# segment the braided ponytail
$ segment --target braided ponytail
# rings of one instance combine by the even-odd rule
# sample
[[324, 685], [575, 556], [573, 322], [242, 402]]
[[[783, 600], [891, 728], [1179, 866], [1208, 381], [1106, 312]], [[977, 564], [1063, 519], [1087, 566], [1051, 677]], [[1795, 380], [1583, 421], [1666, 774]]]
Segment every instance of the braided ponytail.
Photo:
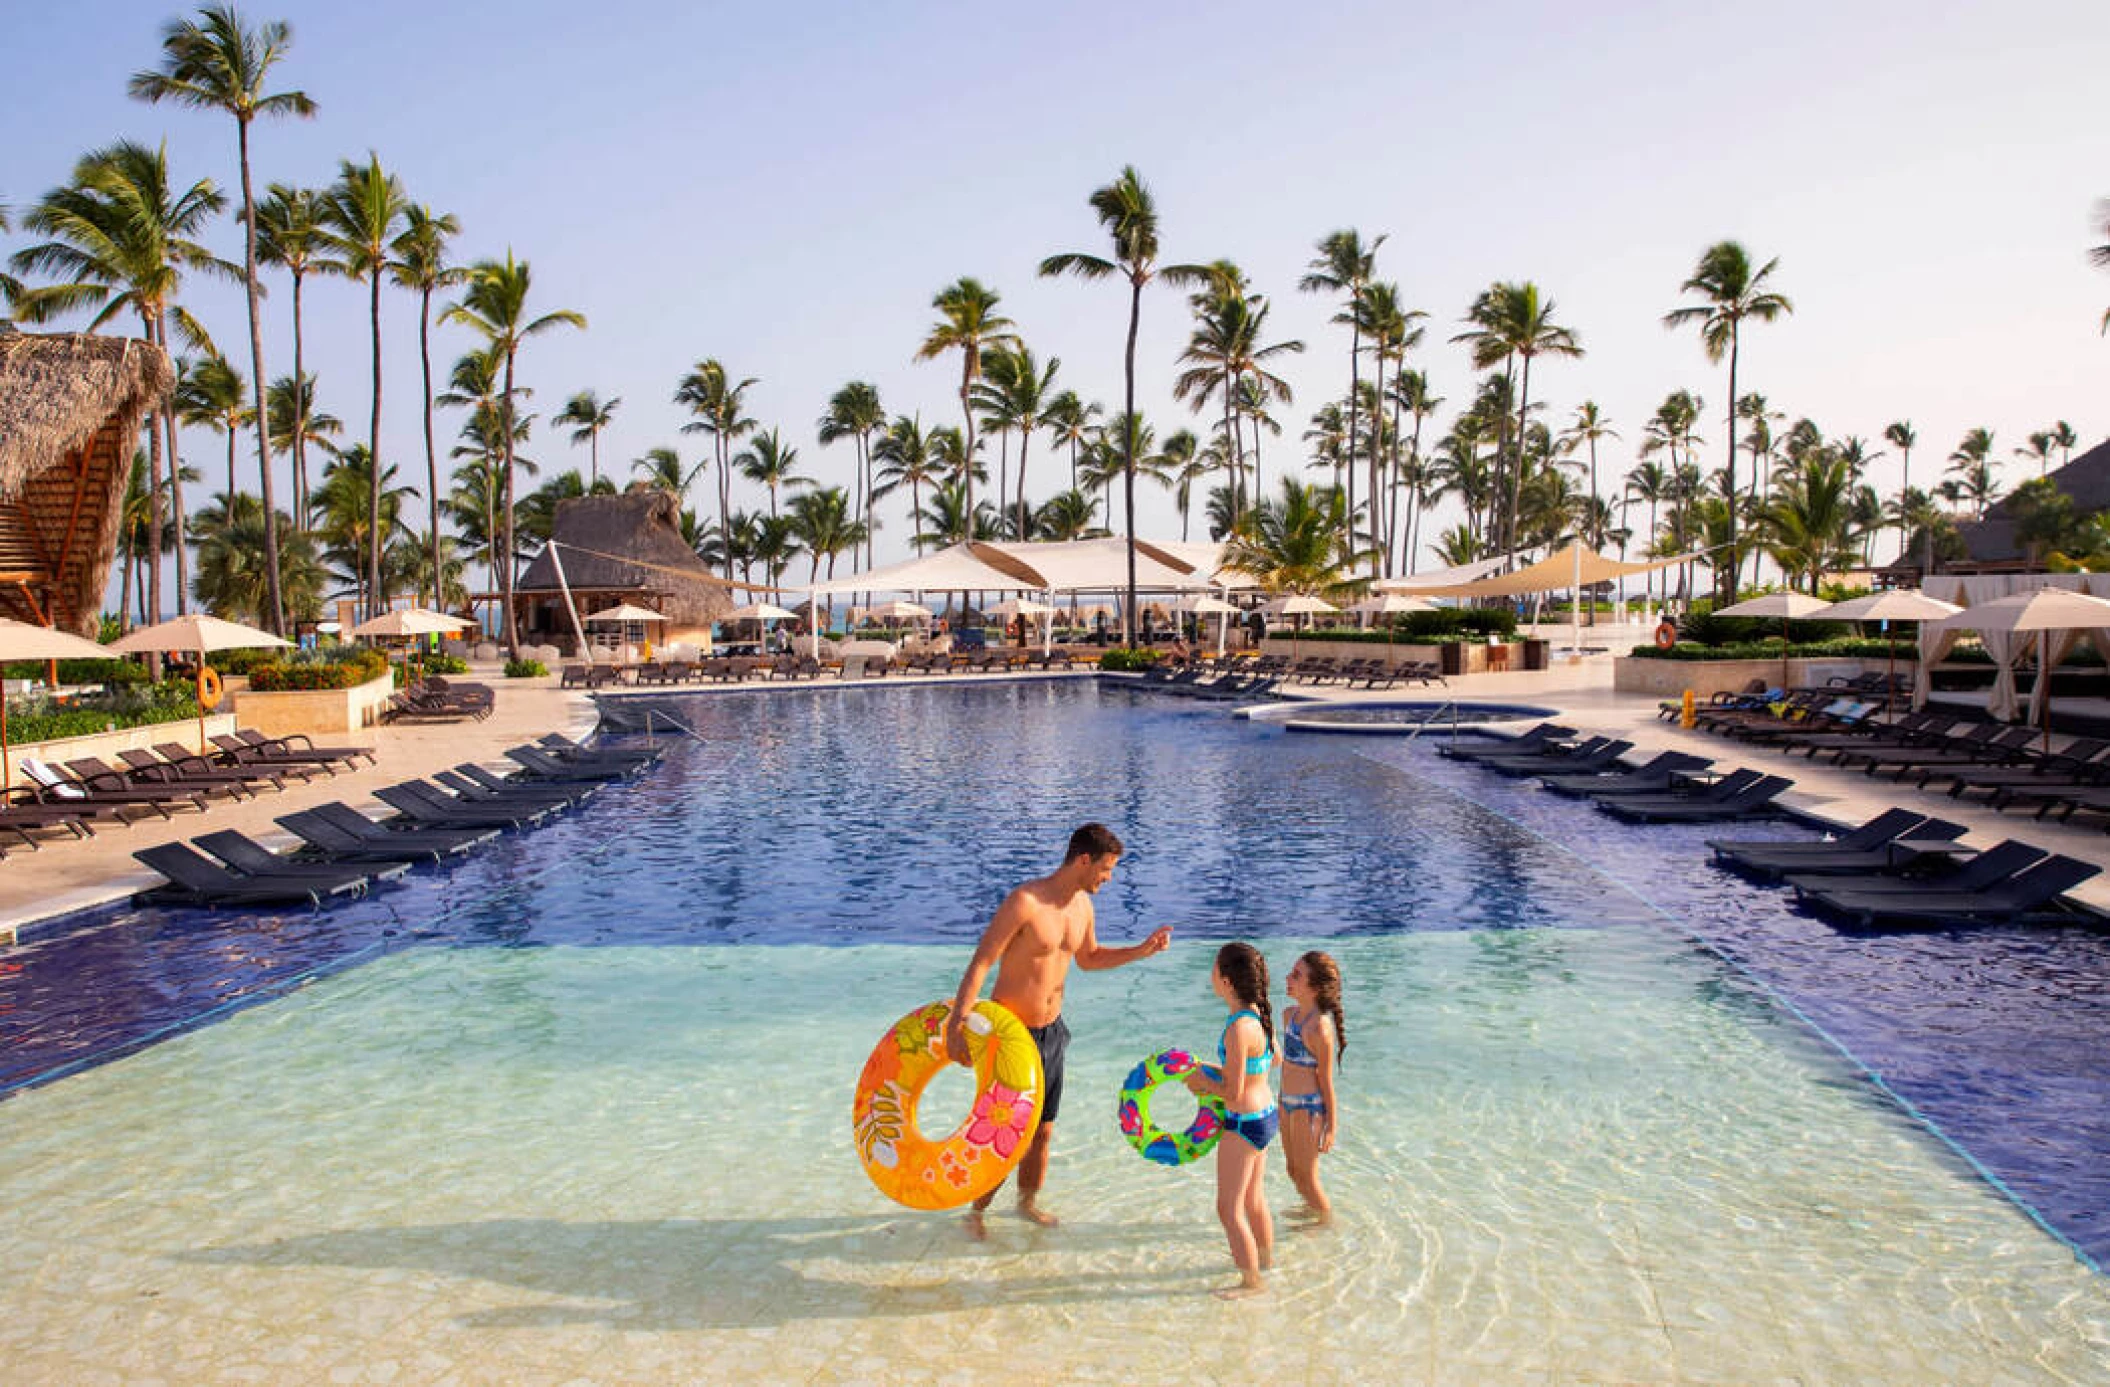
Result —
[[1255, 1012], [1262, 1024], [1269, 1054], [1274, 1052], [1275, 1040], [1266, 961], [1256, 948], [1242, 941], [1223, 945], [1216, 958], [1216, 967], [1242, 1006]]
[[1316, 1009], [1331, 1018], [1335, 1032], [1335, 1057], [1337, 1062], [1345, 1052], [1345, 1021], [1341, 1003], [1342, 978], [1339, 966], [1330, 955], [1322, 951], [1310, 951], [1300, 958]]

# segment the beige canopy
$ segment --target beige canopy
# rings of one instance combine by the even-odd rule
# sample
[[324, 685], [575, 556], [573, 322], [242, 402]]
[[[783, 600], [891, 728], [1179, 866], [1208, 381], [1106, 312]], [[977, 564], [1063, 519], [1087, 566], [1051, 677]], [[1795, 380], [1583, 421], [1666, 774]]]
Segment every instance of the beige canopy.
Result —
[[1388, 580], [1378, 585], [1384, 590], [1425, 596], [1469, 598], [1516, 596], [1571, 589], [1665, 568], [1697, 559], [1701, 555], [1689, 554], [1645, 562], [1632, 563], [1610, 558], [1573, 541], [1552, 555], [1511, 573], [1461, 582], [1429, 582], [1406, 578]]

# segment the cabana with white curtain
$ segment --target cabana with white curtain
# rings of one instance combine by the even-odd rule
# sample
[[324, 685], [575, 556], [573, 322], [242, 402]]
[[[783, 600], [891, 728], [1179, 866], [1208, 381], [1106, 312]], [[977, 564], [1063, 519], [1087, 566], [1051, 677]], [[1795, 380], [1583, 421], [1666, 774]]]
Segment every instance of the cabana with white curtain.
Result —
[[[2048, 670], [2056, 667], [2082, 638], [2088, 639], [2110, 661], [2110, 628], [2078, 625], [2041, 636], [2034, 630], [1981, 630], [1953, 620], [1922, 623], [1917, 636], [1921, 676], [1915, 680], [1914, 705], [1921, 708], [1927, 701], [1930, 683], [1926, 672], [1947, 655], [1967, 629], [1978, 635], [1997, 669], [1986, 705], [1989, 714], [2000, 721], [2015, 721], [2025, 712], [2017, 687], [2017, 672], [2024, 663], [2041, 660]], [[2059, 590], [2110, 599], [2110, 573], [2062, 573], [2058, 574], [1927, 575], [1920, 589], [1925, 595], [1969, 609], [2037, 590]], [[2042, 722], [2048, 704], [2050, 678], [2042, 671], [2033, 686], [2027, 710], [2028, 722]]]

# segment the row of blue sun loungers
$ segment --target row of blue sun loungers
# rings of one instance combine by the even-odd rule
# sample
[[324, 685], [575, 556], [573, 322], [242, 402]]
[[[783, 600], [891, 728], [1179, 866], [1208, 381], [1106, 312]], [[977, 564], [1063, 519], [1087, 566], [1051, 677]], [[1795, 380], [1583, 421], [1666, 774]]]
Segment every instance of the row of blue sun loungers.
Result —
[[[1897, 807], [1832, 840], [1814, 843], [1773, 840], [1708, 840], [1718, 862], [1759, 879], [1785, 882], [1807, 906], [1866, 925], [2005, 922], [2069, 915], [2063, 894], [2099, 874], [2099, 867], [2010, 839], [1974, 855], [1957, 847], [1964, 825]], [[1441, 748], [1444, 755], [1512, 776], [1534, 775], [1553, 793], [1590, 798], [1599, 808], [1625, 820], [1655, 822], [1711, 822], [1747, 820], [1779, 812], [1775, 800], [1793, 782], [1744, 767], [1710, 778], [1710, 758], [1669, 750], [1633, 767], [1621, 759], [1632, 744], [1605, 736], [1575, 741], [1576, 731], [1549, 722], [1494, 747], [1465, 745]], [[2011, 779], [1984, 780], [1968, 768], [1986, 769], [1983, 762], [1916, 761], [1926, 776], [1963, 773], [1958, 787], [1993, 785], [2011, 792]], [[1859, 765], [1894, 766], [1899, 762], [1860, 745]], [[2110, 749], [2069, 748], [2091, 764]]]
[[165, 884], [140, 894], [141, 901], [198, 905], [324, 904], [334, 898], [362, 895], [375, 883], [396, 879], [419, 863], [440, 863], [491, 842], [503, 831], [539, 825], [593, 797], [605, 783], [642, 773], [664, 754], [661, 749], [589, 748], [556, 736], [505, 753], [521, 768], [504, 777], [471, 762], [438, 773], [429, 781], [413, 780], [377, 789], [375, 795], [396, 813], [377, 821], [338, 801], [280, 816], [276, 821], [303, 842], [294, 854], [278, 854], [233, 829], [202, 835], [189, 844], [171, 843], [137, 851], [133, 856], [162, 875]]

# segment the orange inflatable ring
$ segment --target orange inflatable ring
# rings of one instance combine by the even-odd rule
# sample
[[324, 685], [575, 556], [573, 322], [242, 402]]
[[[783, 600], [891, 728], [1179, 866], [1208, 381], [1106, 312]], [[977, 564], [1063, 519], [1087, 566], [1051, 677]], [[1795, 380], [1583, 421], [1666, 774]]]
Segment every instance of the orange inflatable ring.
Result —
[[209, 713], [219, 705], [224, 693], [224, 686], [221, 676], [210, 665], [202, 665], [198, 674], [197, 687], [198, 701], [201, 708]]
[[889, 1029], [872, 1052], [858, 1081], [853, 1107], [854, 1143], [865, 1172], [881, 1192], [907, 1207], [935, 1210], [957, 1207], [995, 1189], [1023, 1157], [1039, 1121], [1045, 1091], [1039, 1050], [1029, 1031], [1008, 1009], [992, 1001], [978, 1002], [965, 1030], [976, 1082], [976, 1098], [968, 1118], [947, 1136], [934, 1140], [918, 1129], [917, 1103], [931, 1079], [947, 1066], [943, 1035], [951, 1003], [939, 1001], [910, 1013]]
[[1677, 630], [1675, 624], [1666, 618], [1656, 628], [1654, 634], [1654, 642], [1657, 648], [1668, 650], [1677, 643]]

